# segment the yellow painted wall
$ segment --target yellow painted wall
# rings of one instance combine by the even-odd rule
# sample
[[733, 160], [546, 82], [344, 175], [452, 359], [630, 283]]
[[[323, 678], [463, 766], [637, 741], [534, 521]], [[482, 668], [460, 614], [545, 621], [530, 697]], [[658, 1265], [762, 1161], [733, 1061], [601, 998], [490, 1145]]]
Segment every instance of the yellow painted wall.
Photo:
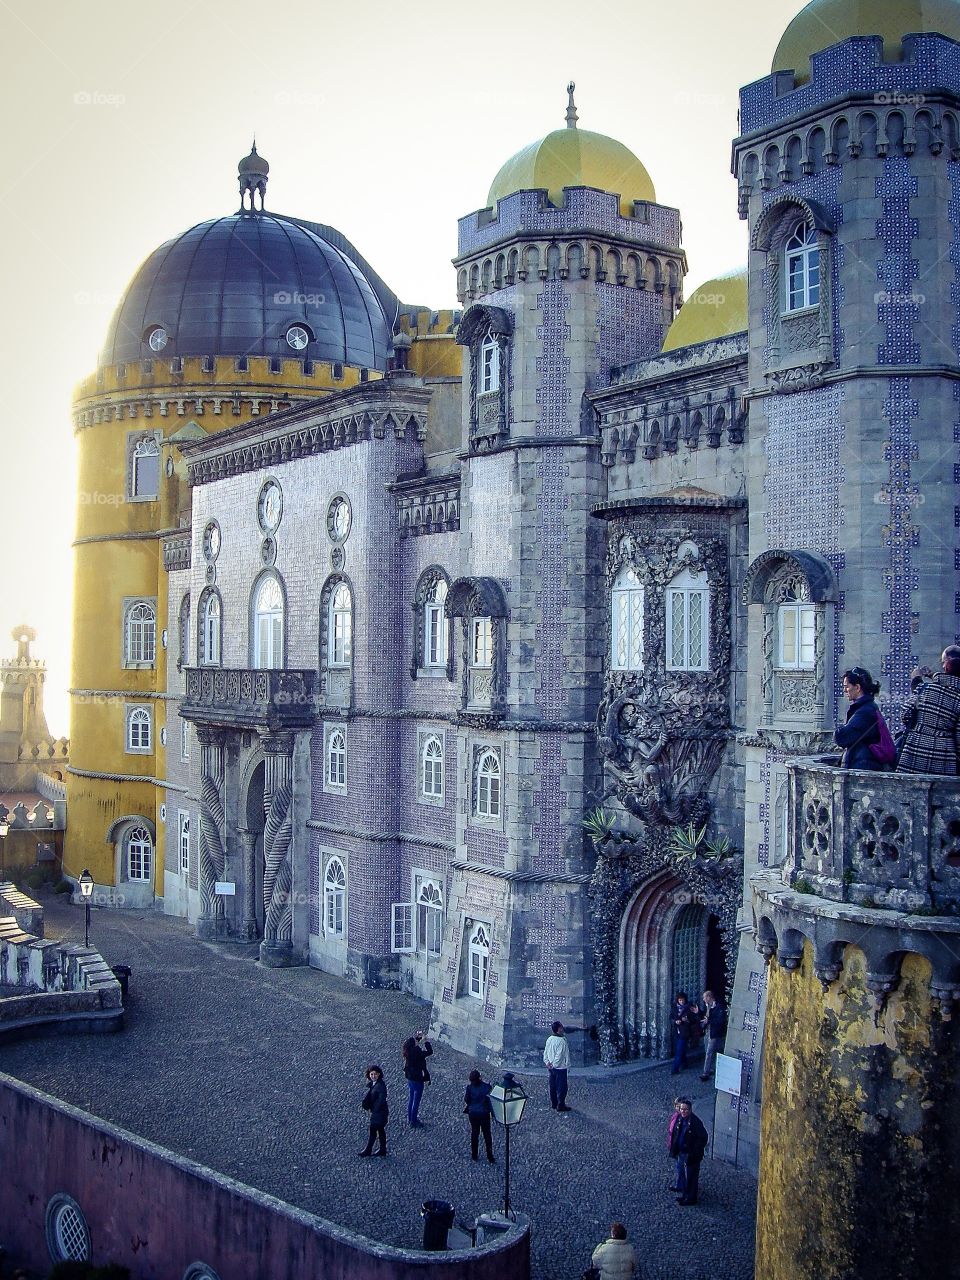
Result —
[[846, 947], [841, 977], [824, 993], [813, 971], [812, 950], [807, 943], [800, 969], [792, 973], [771, 964], [766, 1011], [756, 1274], [764, 1280], [824, 1280], [828, 1277], [880, 1280], [960, 1275], [952, 1241], [960, 1224], [960, 1103], [957, 1092], [959, 1024], [943, 1023], [931, 1006], [929, 962], [913, 954], [904, 957], [901, 984], [877, 1017], [873, 994], [867, 989], [865, 957], [858, 948]]

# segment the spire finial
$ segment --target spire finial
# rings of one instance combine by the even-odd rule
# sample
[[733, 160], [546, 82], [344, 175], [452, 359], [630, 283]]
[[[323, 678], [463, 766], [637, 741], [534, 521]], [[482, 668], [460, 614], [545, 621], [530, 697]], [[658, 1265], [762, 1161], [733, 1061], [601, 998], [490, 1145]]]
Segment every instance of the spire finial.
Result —
[[256, 192], [260, 197], [260, 212], [264, 207], [264, 197], [269, 171], [269, 163], [257, 154], [255, 135], [254, 136], [250, 154], [239, 162], [238, 171], [242, 210], [245, 206], [249, 194], [249, 210], [254, 212]]
[[566, 124], [567, 128], [576, 129], [578, 117], [574, 100], [575, 82], [571, 81], [567, 85], [568, 98], [568, 102], [566, 114]]

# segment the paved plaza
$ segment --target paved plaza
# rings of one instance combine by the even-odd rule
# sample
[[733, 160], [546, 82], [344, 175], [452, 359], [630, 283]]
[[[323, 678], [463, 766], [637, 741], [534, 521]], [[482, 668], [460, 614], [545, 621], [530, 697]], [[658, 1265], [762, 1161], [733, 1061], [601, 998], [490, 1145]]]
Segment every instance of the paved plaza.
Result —
[[[420, 1242], [419, 1204], [426, 1198], [449, 1199], [461, 1220], [498, 1206], [503, 1193], [502, 1132], [494, 1125], [498, 1164], [472, 1163], [461, 1096], [474, 1061], [438, 1045], [423, 1106], [424, 1130], [408, 1129], [399, 1049], [402, 1038], [427, 1022], [429, 1007], [398, 991], [367, 991], [312, 969], [262, 970], [252, 947], [216, 947], [197, 941], [187, 923], [157, 914], [94, 910], [90, 938], [111, 964], [128, 963], [133, 969], [127, 1027], [120, 1035], [32, 1040], [0, 1046], [0, 1069], [205, 1165], [380, 1241], [409, 1246]], [[665, 1125], [678, 1084], [666, 1065], [602, 1077], [600, 1072], [571, 1077], [570, 1115], [550, 1111], [545, 1073], [522, 1076], [531, 1101], [511, 1144], [512, 1200], [533, 1222], [532, 1251], [534, 1280], [577, 1280], [613, 1218], [625, 1221], [649, 1280], [746, 1280], [753, 1275], [755, 1181], [746, 1173], [706, 1159], [699, 1207], [679, 1208], [669, 1188], [673, 1167], [665, 1152]], [[367, 1062], [383, 1063], [391, 1101], [387, 1160], [358, 1159], [367, 1131], [359, 1104]], [[53, 896], [44, 899], [47, 936], [83, 941], [83, 910]], [[692, 1069], [678, 1079], [711, 1130], [711, 1090]]]

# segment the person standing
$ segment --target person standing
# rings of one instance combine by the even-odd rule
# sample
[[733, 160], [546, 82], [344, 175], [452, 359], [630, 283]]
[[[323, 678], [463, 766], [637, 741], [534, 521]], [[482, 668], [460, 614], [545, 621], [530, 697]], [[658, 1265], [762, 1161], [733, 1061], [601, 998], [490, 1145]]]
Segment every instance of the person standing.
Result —
[[478, 1070], [472, 1070], [469, 1075], [469, 1080], [464, 1097], [464, 1112], [468, 1116], [471, 1128], [471, 1157], [475, 1162], [478, 1158], [479, 1138], [482, 1132], [488, 1163], [495, 1163], [492, 1147], [491, 1122], [492, 1107], [490, 1103], [491, 1085], [483, 1080]]
[[960, 645], [946, 647], [941, 658], [942, 670], [932, 675], [915, 695], [915, 716], [907, 734], [897, 767], [899, 773], [926, 773], [954, 776], [960, 773]]
[[425, 1061], [434, 1053], [429, 1040], [425, 1039], [423, 1031], [418, 1031], [402, 1043], [403, 1068], [408, 1087], [408, 1123], [412, 1128], [423, 1127], [419, 1119], [419, 1110], [425, 1086], [430, 1080], [430, 1075]]
[[881, 743], [879, 712], [874, 698], [880, 690], [880, 686], [865, 668], [855, 667], [842, 673], [843, 691], [849, 702], [845, 723], [837, 727], [835, 734], [835, 742], [844, 749], [841, 765], [843, 769], [878, 771], [884, 767], [870, 747]]
[[673, 1008], [672, 1017], [675, 1033], [675, 1044], [673, 1065], [671, 1074], [677, 1074], [687, 1066], [687, 1051], [692, 1031], [693, 1017], [686, 992], [679, 992], [676, 997]]
[[701, 1080], [707, 1081], [715, 1069], [716, 1053], [722, 1049], [727, 1025], [727, 1012], [725, 1006], [717, 1000], [713, 992], [708, 990], [703, 993], [703, 999], [705, 1012], [701, 1022], [706, 1040], [705, 1060]]
[[561, 1021], [555, 1021], [552, 1025], [552, 1033], [546, 1040], [543, 1055], [543, 1061], [548, 1070], [551, 1107], [560, 1112], [567, 1112], [571, 1110], [565, 1103], [568, 1089], [569, 1047], [565, 1037], [565, 1030]]
[[600, 1280], [628, 1280], [638, 1272], [636, 1253], [633, 1246], [628, 1242], [626, 1228], [621, 1222], [611, 1223], [609, 1238], [594, 1249], [592, 1256], [592, 1265], [599, 1273]]
[[677, 1157], [672, 1150], [672, 1142], [674, 1130], [679, 1120], [682, 1098], [677, 1097], [674, 1102], [674, 1109], [668, 1122], [666, 1146], [667, 1150], [674, 1162], [674, 1168], [673, 1183], [668, 1190], [675, 1192], [679, 1190], [678, 1180]]
[[679, 1103], [679, 1117], [674, 1127], [671, 1139], [671, 1154], [676, 1156], [678, 1173], [677, 1184], [680, 1194], [676, 1202], [681, 1205], [695, 1205], [698, 1200], [699, 1170], [708, 1142], [708, 1135], [702, 1122], [693, 1112], [692, 1103], [689, 1098], [680, 1098]]
[[[385, 1129], [388, 1119], [389, 1111], [386, 1087], [381, 1066], [372, 1065], [367, 1068], [366, 1074], [367, 1084], [365, 1093], [361, 1101], [361, 1107], [369, 1113], [369, 1133], [367, 1145], [359, 1154], [362, 1158], [376, 1154], [385, 1157], [387, 1153]], [[379, 1148], [375, 1154], [373, 1149], [374, 1142], [379, 1139]]]

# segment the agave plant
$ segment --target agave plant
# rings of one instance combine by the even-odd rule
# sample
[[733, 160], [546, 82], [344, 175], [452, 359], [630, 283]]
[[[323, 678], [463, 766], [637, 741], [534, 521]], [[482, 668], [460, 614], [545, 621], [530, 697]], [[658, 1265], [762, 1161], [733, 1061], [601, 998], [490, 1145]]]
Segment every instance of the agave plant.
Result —
[[677, 827], [672, 831], [670, 843], [670, 852], [679, 860], [691, 859], [701, 856], [722, 860], [731, 855], [732, 847], [728, 836], [723, 833], [707, 836], [706, 824], [699, 831], [692, 822], [685, 827]]
[[613, 816], [605, 811], [601, 805], [588, 813], [581, 823], [586, 830], [595, 844], [599, 844], [612, 833], [615, 820]]

